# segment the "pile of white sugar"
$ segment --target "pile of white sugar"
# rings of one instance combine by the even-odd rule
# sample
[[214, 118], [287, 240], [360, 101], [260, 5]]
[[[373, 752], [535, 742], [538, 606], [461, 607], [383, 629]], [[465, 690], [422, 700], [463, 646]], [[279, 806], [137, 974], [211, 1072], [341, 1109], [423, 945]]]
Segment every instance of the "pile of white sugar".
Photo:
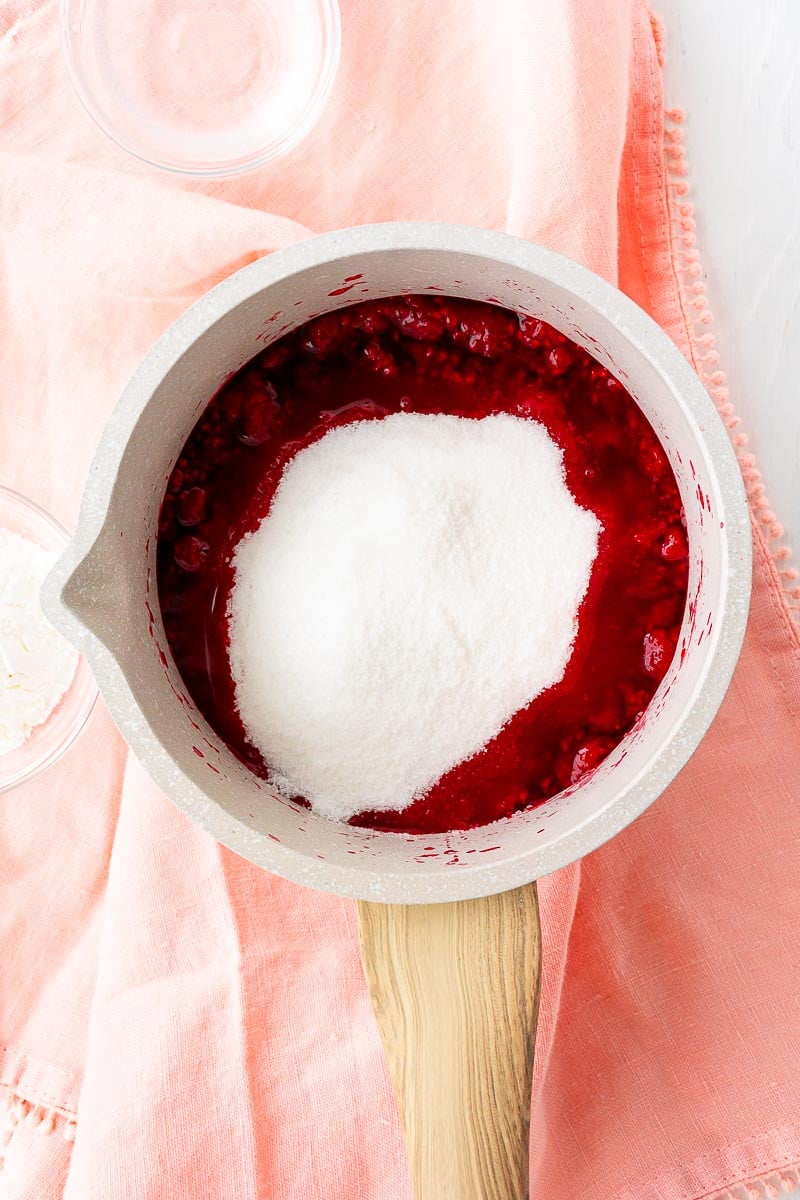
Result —
[[21, 746], [33, 730], [48, 717], [70, 685], [78, 663], [78, 653], [52, 626], [43, 613], [39, 597], [41, 586], [56, 557], [26, 538], [5, 528], [0, 528], [0, 756]]
[[514, 714], [562, 677], [573, 649], [579, 605], [587, 589], [601, 527], [595, 515], [579, 507], [566, 486], [560, 450], [540, 424], [504, 415], [479, 419], [404, 413], [334, 429], [290, 461], [261, 527], [241, 541], [234, 555], [235, 581], [229, 607], [230, 658], [239, 711], [249, 737], [269, 765], [274, 785], [290, 796], [305, 796], [317, 812], [341, 821], [365, 810], [403, 810], [454, 766], [480, 751]]

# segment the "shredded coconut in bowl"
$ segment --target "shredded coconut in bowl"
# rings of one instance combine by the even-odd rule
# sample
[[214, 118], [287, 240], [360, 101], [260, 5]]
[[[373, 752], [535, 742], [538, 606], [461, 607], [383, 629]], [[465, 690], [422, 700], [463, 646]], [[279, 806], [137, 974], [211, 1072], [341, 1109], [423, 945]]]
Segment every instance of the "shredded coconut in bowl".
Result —
[[20, 747], [36, 727], [45, 721], [70, 686], [78, 664], [78, 653], [49, 622], [42, 611], [39, 597], [42, 583], [57, 557], [23, 536], [0, 527], [0, 757]]
[[268, 513], [258, 528], [239, 543], [234, 556], [235, 582], [229, 605], [230, 660], [239, 711], [249, 738], [266, 760], [274, 784], [289, 796], [304, 796], [318, 813], [343, 821], [362, 811], [402, 810], [459, 763], [479, 752], [516, 712], [563, 677], [576, 636], [578, 609], [588, 587], [601, 527], [595, 515], [578, 506], [566, 484], [561, 452], [542, 425], [504, 414], [480, 419], [403, 413], [333, 429], [289, 462]]

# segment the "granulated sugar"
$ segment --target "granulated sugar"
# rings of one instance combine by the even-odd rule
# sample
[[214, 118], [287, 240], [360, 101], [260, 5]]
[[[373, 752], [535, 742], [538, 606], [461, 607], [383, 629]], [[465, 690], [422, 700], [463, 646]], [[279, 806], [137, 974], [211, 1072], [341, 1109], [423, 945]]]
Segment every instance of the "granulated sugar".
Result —
[[240, 542], [234, 557], [236, 579], [229, 607], [230, 656], [238, 708], [249, 737], [269, 765], [274, 785], [290, 796], [305, 796], [317, 812], [342, 821], [362, 811], [402, 810], [457, 764], [479, 752], [515, 713], [563, 677], [577, 630], [577, 613], [589, 581], [601, 527], [595, 515], [579, 507], [566, 487], [561, 452], [541, 424], [505, 415], [473, 420], [450, 416], [402, 414], [336, 428], [291, 460], [261, 527]]
[[47, 620], [41, 608], [39, 597], [40, 588], [56, 556], [22, 536], [5, 528], [0, 528], [0, 756], [9, 753], [23, 744], [36, 726], [42, 723], [56, 706], [72, 681], [78, 663], [78, 653]]

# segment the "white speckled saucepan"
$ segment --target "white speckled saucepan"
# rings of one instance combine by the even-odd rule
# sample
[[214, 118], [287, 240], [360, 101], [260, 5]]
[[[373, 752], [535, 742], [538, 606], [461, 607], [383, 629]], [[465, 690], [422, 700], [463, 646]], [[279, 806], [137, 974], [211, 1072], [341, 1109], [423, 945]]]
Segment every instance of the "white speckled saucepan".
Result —
[[[410, 903], [486, 896], [529, 882], [584, 855], [620, 831], [660, 795], [691, 755], [717, 712], [741, 647], [750, 591], [750, 532], [744, 489], [726, 431], [700, 382], [670, 340], [640, 308], [603, 280], [557, 254], [513, 237], [483, 230], [432, 224], [387, 224], [338, 231], [275, 253], [236, 273], [195, 304], [154, 346], [125, 389], [101, 439], [88, 481], [77, 535], [47, 581], [44, 600], [51, 619], [87, 655], [112, 716], [140, 760], [169, 798], [215, 838], [254, 862], [302, 884], [367, 900]], [[197, 712], [169, 656], [157, 602], [155, 570], [157, 515], [170, 470], [203, 407], [229, 375], [272, 341], [313, 315], [368, 298], [428, 290], [493, 302], [544, 319], [591, 351], [631, 391], [659, 435], [678, 479], [686, 513], [691, 557], [689, 603], [675, 660], [642, 721], [591, 777], [540, 807], [479, 829], [425, 837], [367, 831], [330, 822], [275, 795], [237, 760]]]

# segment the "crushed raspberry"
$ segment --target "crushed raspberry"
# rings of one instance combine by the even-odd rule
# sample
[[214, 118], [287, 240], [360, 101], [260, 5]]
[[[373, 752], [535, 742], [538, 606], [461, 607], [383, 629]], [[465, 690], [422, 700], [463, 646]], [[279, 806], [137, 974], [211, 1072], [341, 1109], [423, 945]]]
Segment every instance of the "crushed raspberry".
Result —
[[268, 440], [274, 427], [274, 416], [278, 414], [272, 411], [265, 405], [253, 405], [244, 416], [239, 437], [243, 444], [251, 446], [259, 446]]
[[562, 449], [567, 482], [578, 503], [596, 512], [604, 526], [597, 560], [580, 613], [577, 639], [564, 678], [514, 717], [480, 754], [456, 767], [403, 813], [361, 814], [353, 823], [377, 828], [429, 833], [480, 825], [541, 802], [589, 775], [607, 756], [644, 712], [674, 655], [686, 598], [688, 547], [680, 497], [668, 460], [652, 428], [623, 386], [590, 355], [542, 321], [488, 305], [440, 296], [404, 296], [357, 304], [317, 318], [279, 340], [238, 372], [212, 399], [189, 438], [167, 484], [159, 521], [158, 558], [159, 597], [169, 645], [188, 690], [210, 723], [255, 773], [265, 775], [266, 765], [248, 743], [236, 710], [227, 653], [225, 612], [232, 579], [230, 559], [233, 548], [266, 514], [286, 461], [333, 426], [399, 412], [448, 412], [473, 419], [501, 411], [542, 422]]
[[470, 352], [492, 359], [497, 359], [510, 349], [514, 339], [514, 322], [505, 311], [487, 306], [483, 306], [483, 312], [479, 315], [470, 311], [468, 315], [463, 317], [451, 331], [453, 342], [458, 346], [466, 347]]
[[688, 558], [688, 543], [686, 534], [681, 526], [670, 528], [661, 545], [661, 554], [664, 559], [670, 562], [676, 562]]
[[552, 377], [557, 378], [565, 374], [574, 363], [576, 357], [572, 349], [568, 346], [560, 345], [556, 345], [548, 353], [547, 360]]
[[190, 527], [200, 524], [204, 518], [206, 506], [206, 493], [204, 489], [199, 487], [193, 487], [179, 494], [176, 513], [178, 522], [183, 526]]
[[352, 328], [365, 334], [369, 337], [384, 333], [390, 326], [389, 318], [384, 313], [369, 306], [357, 306], [353, 311]]
[[317, 318], [306, 325], [303, 341], [303, 349], [310, 353], [324, 355], [333, 350], [335, 346], [343, 341], [346, 332], [337, 312]]
[[594, 738], [579, 747], [574, 757], [571, 770], [570, 783], [576, 783], [602, 763], [616, 744], [611, 738]]
[[641, 461], [644, 468], [655, 479], [663, 475], [665, 471], [669, 471], [668, 461], [662, 447], [655, 438], [642, 438], [640, 444]]
[[[550, 427], [555, 423], [563, 423], [565, 418], [564, 398], [556, 388], [536, 384], [518, 387], [512, 410], [514, 415], [540, 422]], [[504, 406], [502, 394], [497, 394], [497, 410], [502, 410]]]
[[650, 675], [659, 680], [664, 676], [671, 660], [675, 647], [675, 639], [663, 629], [655, 629], [647, 632], [643, 640], [643, 662], [644, 670]]
[[184, 571], [192, 573], [200, 570], [208, 557], [210, 550], [209, 543], [196, 536], [191, 535], [180, 539], [175, 543], [173, 553], [175, 564]]
[[389, 352], [383, 348], [379, 342], [371, 340], [363, 347], [363, 354], [372, 371], [386, 378], [395, 378], [398, 372], [397, 363]]
[[444, 332], [444, 323], [438, 313], [422, 305], [409, 300], [403, 303], [390, 305], [386, 310], [388, 316], [402, 334], [415, 340], [426, 342], [439, 342]]
[[538, 347], [542, 344], [543, 334], [545, 326], [541, 320], [520, 314], [519, 313], [518, 318], [519, 331], [518, 329], [518, 337], [522, 344], [532, 348]]

